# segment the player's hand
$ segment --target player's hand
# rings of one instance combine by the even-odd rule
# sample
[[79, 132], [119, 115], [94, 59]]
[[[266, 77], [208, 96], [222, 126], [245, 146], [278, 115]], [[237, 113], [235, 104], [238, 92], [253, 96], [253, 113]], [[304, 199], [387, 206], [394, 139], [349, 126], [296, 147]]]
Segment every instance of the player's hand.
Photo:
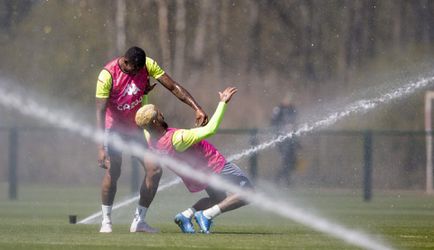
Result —
[[105, 151], [103, 148], [99, 148], [101, 149], [98, 149], [98, 167], [105, 169], [108, 169], [109, 162]]
[[221, 101], [227, 103], [231, 100], [232, 96], [239, 90], [235, 87], [227, 87], [223, 92], [219, 92], [220, 98]]
[[208, 122], [208, 117], [204, 111], [200, 109], [198, 110], [196, 110], [196, 126], [205, 126]]
[[145, 92], [145, 96], [146, 95], [152, 91], [153, 89], [157, 84], [158, 83], [154, 83], [152, 84], [148, 84], [144, 92]]

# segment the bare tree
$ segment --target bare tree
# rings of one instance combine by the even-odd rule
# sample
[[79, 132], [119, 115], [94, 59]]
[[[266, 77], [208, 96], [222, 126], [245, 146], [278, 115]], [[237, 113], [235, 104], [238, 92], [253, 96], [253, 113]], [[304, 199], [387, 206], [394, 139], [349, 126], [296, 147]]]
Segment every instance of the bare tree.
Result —
[[126, 1], [124, 0], [117, 0], [116, 3], [116, 50], [117, 54], [120, 54], [124, 52], [126, 45], [126, 20], [125, 16], [126, 12]]
[[207, 32], [207, 24], [208, 24], [207, 20], [209, 16], [211, 8], [211, 0], [201, 0], [200, 3], [199, 14], [194, 42], [193, 47], [194, 47], [192, 52], [193, 60], [196, 65], [197, 66], [202, 67], [203, 65], [204, 60], [205, 42]]
[[[228, 33], [228, 29], [229, 7], [230, 5], [229, 0], [221, 0], [220, 3], [220, 7], [219, 28], [219, 34], [220, 40], [225, 41]], [[224, 46], [228, 43], [218, 42], [217, 47], [217, 48], [220, 64], [221, 66], [221, 63], [227, 60], [225, 51], [225, 47]], [[221, 68], [220, 71], [222, 70]]]
[[366, 44], [365, 49], [366, 47], [366, 55], [372, 58], [375, 54], [376, 45], [377, 43], [375, 35], [377, 31], [376, 20], [377, 22], [377, 0], [372, 0], [371, 2], [367, 4], [366, 8], [367, 14], [366, 18], [367, 22], [366, 33], [366, 38], [365, 42]]
[[170, 71], [170, 46], [169, 33], [168, 26], [169, 28], [168, 11], [168, 6], [166, 0], [156, 0], [158, 8], [159, 31], [159, 36], [160, 44], [162, 52], [162, 56], [164, 68]]
[[363, 54], [364, 50], [362, 41], [366, 31], [364, 23], [364, 17], [363, 19], [364, 14], [363, 9], [364, 11], [363, 4], [366, 2], [359, 0], [355, 1], [354, 2], [353, 17], [354, 17], [351, 30], [351, 37], [352, 41], [351, 43], [351, 47], [349, 48], [351, 57], [349, 59], [349, 65], [354, 67], [358, 65], [363, 59]]
[[261, 54], [260, 33], [261, 35], [260, 10], [260, 3], [257, 1], [249, 1], [249, 13], [248, 17], [249, 21], [248, 33], [250, 42], [248, 44], [248, 56], [246, 66], [247, 72], [259, 71], [259, 69]]
[[[117, 56], [118, 54], [117, 50], [116, 37], [116, 10], [111, 9], [113, 8], [108, 8], [106, 11], [104, 18], [105, 22], [104, 23], [104, 27], [105, 27], [108, 39], [108, 44], [107, 42], [108, 47], [107, 54], [107, 58], [111, 58]], [[108, 1], [113, 5], [115, 4], [117, 0]]]
[[220, 72], [221, 67], [219, 58], [218, 53], [218, 44], [221, 43], [220, 38], [218, 23], [219, 19], [219, 14], [218, 16], [220, 6], [221, 6], [219, 2], [217, 1], [212, 1], [210, 6], [211, 10], [215, 10], [214, 11], [210, 11], [210, 15], [208, 19], [209, 21], [209, 42], [206, 44], [209, 44], [209, 53], [208, 53], [210, 56], [209, 60], [211, 63], [213, 70], [212, 70], [214, 74], [218, 75]]
[[427, 26], [427, 31], [429, 36], [429, 40], [430, 44], [433, 44], [434, 40], [434, 2], [432, 1], [428, 1], [427, 4], [427, 13], [428, 17]]
[[340, 28], [339, 36], [340, 36], [338, 49], [338, 53], [337, 68], [338, 75], [345, 83], [349, 76], [349, 70], [353, 59], [352, 54], [354, 38], [352, 37], [354, 34], [353, 27], [354, 23], [355, 7], [355, 1], [351, 0], [344, 0], [343, 2], [341, 22], [339, 26]]
[[302, 43], [300, 47], [302, 55], [302, 62], [303, 62], [302, 66], [304, 73], [308, 79], [312, 80], [316, 80], [316, 74], [313, 63], [313, 47], [316, 46], [313, 37], [313, 7], [313, 3], [310, 1], [302, 1], [299, 5], [300, 10], [302, 27], [301, 31]]
[[185, 0], [177, 0], [176, 3], [175, 29], [176, 31], [175, 52], [174, 59], [174, 75], [178, 78], [183, 79], [185, 60], [186, 38], [186, 17]]
[[209, 59], [205, 57], [205, 47], [206, 39], [208, 24], [208, 19], [211, 11], [212, 1], [214, 0], [204, 0], [199, 2], [200, 3], [197, 23], [194, 37], [192, 53], [192, 64], [194, 67], [191, 72], [190, 77], [190, 82], [195, 85], [199, 84], [201, 77], [203, 72], [205, 59]]
[[433, 18], [432, 17], [432, 11], [430, 8], [430, 4], [431, 0], [419, 0], [417, 4], [416, 3], [417, 12], [417, 16], [420, 17], [419, 20], [419, 24], [417, 24], [416, 28], [419, 27], [417, 35], [423, 43], [427, 44], [430, 40], [430, 36], [429, 32], [432, 25]]

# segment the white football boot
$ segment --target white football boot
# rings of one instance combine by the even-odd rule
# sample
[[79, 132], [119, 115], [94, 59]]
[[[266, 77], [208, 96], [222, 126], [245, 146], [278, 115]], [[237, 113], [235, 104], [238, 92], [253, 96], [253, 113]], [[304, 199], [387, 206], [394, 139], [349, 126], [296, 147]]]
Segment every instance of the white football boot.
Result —
[[159, 231], [159, 230], [148, 225], [144, 220], [140, 220], [138, 217], [134, 218], [130, 228], [130, 232], [139, 232], [154, 233], [158, 233]]
[[109, 220], [108, 222], [103, 221], [101, 225], [100, 232], [101, 233], [112, 233], [112, 224]]

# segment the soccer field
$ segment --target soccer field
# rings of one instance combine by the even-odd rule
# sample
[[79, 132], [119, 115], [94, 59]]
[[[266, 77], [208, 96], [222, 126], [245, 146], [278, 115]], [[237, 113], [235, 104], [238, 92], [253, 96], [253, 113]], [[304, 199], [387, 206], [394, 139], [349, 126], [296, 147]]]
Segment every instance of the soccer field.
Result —
[[[199, 195], [189, 195], [181, 185], [159, 192], [146, 218], [152, 226], [160, 228], [161, 233], [153, 234], [129, 233], [129, 225], [136, 204], [132, 204], [113, 212], [113, 234], [99, 234], [99, 224], [85, 225], [81, 224], [73, 225], [68, 222], [68, 214], [76, 214], [80, 220], [99, 210], [99, 187], [85, 188], [77, 188], [29, 186], [21, 186], [19, 190], [19, 199], [15, 201], [8, 201], [6, 192], [7, 188], [6, 184], [1, 184], [0, 203], [0, 249], [185, 249], [359, 249], [329, 235], [315, 231], [310, 228], [261, 210], [253, 206], [249, 206], [216, 218], [212, 234], [208, 235], [197, 234], [193, 235], [182, 234], [173, 222], [174, 215], [191, 204]], [[305, 209], [306, 213], [313, 213], [351, 229], [362, 232], [394, 249], [434, 249], [434, 197], [418, 192], [401, 192], [375, 193], [372, 201], [368, 203], [362, 201], [360, 194], [342, 190], [303, 190], [299, 188], [292, 191], [286, 191], [287, 195], [284, 199]], [[120, 189], [117, 197], [119, 201], [126, 197], [126, 190]]]

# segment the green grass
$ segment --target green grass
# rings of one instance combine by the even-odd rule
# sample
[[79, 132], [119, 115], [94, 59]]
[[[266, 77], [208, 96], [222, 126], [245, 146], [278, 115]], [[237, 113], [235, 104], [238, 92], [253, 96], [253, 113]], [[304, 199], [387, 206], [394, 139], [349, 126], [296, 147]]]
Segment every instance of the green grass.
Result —
[[[0, 184], [0, 249], [176, 249], [360, 249], [333, 237], [289, 220], [251, 206], [222, 215], [216, 219], [212, 235], [183, 235], [172, 221], [174, 215], [191, 204], [199, 195], [191, 195], [180, 185], [158, 194], [146, 217], [151, 225], [160, 228], [161, 233], [152, 235], [148, 234], [133, 234], [128, 231], [135, 203], [113, 213], [114, 219], [113, 234], [98, 234], [99, 224], [81, 225], [72, 225], [68, 223], [68, 214], [77, 214], [80, 220], [99, 210], [99, 187], [79, 188], [28, 186], [19, 187], [19, 200], [11, 201], [7, 199], [7, 185]], [[415, 192], [403, 192], [375, 193], [372, 201], [368, 203], [362, 201], [360, 194], [339, 190], [329, 190], [325, 191], [296, 189], [281, 198], [301, 206], [309, 213], [314, 213], [346, 227], [362, 232], [396, 249], [434, 249], [434, 197]], [[118, 194], [118, 200], [125, 196], [126, 191], [121, 189]]]

